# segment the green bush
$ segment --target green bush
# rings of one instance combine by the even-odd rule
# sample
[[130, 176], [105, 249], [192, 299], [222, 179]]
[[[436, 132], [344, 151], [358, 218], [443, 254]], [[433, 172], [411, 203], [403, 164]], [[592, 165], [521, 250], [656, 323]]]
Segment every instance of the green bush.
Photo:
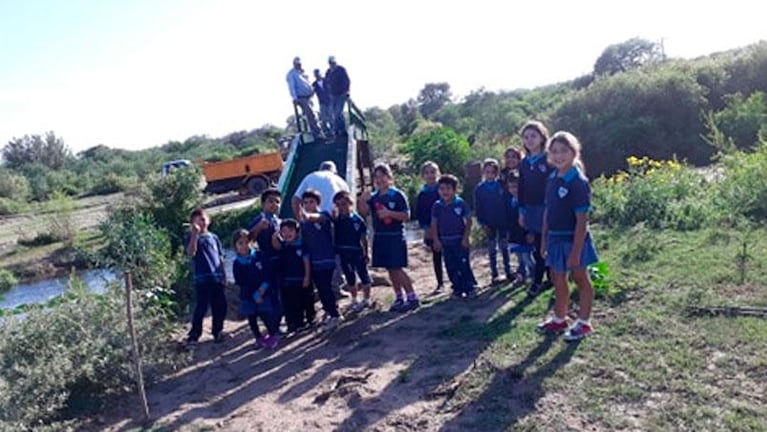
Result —
[[22, 202], [29, 198], [30, 193], [30, 186], [28, 180], [24, 176], [5, 169], [0, 169], [0, 198], [2, 198]]
[[0, 216], [4, 215], [8, 215], [17, 214], [25, 210], [27, 206], [25, 204], [6, 198], [0, 197]]
[[176, 266], [171, 256], [171, 247], [167, 232], [155, 226], [151, 217], [133, 208], [124, 208], [113, 211], [105, 222], [99, 226], [105, 245], [100, 254], [102, 258], [99, 264], [120, 274], [131, 272], [135, 289], [141, 292], [144, 298], [171, 310], [178, 305], [171, 286], [176, 276]]
[[195, 165], [182, 169], [174, 170], [167, 176], [155, 176], [148, 181], [148, 196], [144, 197], [143, 202], [140, 206], [143, 212], [152, 216], [154, 224], [166, 231], [170, 239], [172, 252], [176, 252], [182, 244], [190, 214], [193, 209], [200, 206], [202, 202], [202, 177], [200, 168]]
[[724, 168], [723, 178], [716, 184], [714, 195], [717, 206], [721, 211], [720, 217], [725, 220], [730, 220], [734, 217], [744, 217], [750, 221], [762, 222], [767, 220], [767, 175], [767, 142], [762, 142], [753, 153], [736, 152], [722, 157], [722, 161]]
[[703, 225], [711, 216], [712, 207], [709, 200], [709, 186], [701, 174], [675, 161], [657, 161], [646, 158], [629, 157], [627, 161], [629, 168], [609, 178], [601, 177], [594, 182], [593, 193], [594, 220], [612, 227], [631, 227], [641, 222], [651, 228], [696, 229]]
[[0, 293], [6, 292], [10, 290], [13, 286], [17, 284], [18, 282], [16, 278], [13, 273], [9, 271], [4, 269], [0, 269]]
[[[131, 358], [131, 346], [127, 330], [124, 296], [118, 286], [104, 295], [90, 294], [80, 281], [72, 280], [66, 300], [51, 308], [30, 308], [23, 320], [8, 316], [0, 324], [0, 430], [62, 429], [65, 423], [85, 411], [98, 410], [108, 396], [127, 391], [135, 386]], [[166, 367], [177, 363], [180, 359], [168, 343], [172, 328], [152, 306], [144, 308], [135, 307], [135, 323], [146, 377], [150, 382]]]
[[439, 127], [412, 136], [403, 147], [403, 152], [410, 156], [410, 165], [415, 172], [419, 172], [420, 165], [427, 160], [432, 160], [439, 165], [443, 173], [453, 174], [463, 178], [464, 166], [470, 159], [470, 147], [467, 139], [450, 128], [444, 127]]
[[[218, 235], [225, 247], [231, 247], [232, 233], [239, 228], [247, 228], [247, 224], [257, 215], [261, 212], [261, 206], [254, 204], [245, 208], [237, 209], [229, 211], [216, 213], [211, 216], [211, 224], [210, 229]], [[282, 205], [291, 205], [287, 202]]]

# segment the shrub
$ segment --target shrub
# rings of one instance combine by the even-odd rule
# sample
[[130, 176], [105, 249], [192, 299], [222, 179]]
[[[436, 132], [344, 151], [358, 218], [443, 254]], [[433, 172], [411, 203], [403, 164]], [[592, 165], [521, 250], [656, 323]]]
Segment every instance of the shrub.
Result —
[[6, 198], [0, 197], [0, 215], [8, 215], [17, 214], [23, 211], [26, 207], [25, 205], [19, 202]]
[[0, 169], [0, 198], [4, 198], [21, 202], [27, 200], [30, 194], [30, 186], [28, 180], [24, 176], [16, 174], [8, 170]]
[[[35, 428], [62, 429], [63, 424], [85, 410], [98, 409], [109, 395], [124, 392], [134, 386], [134, 376], [131, 364], [131, 351], [125, 315], [125, 300], [117, 286], [103, 296], [89, 293], [80, 281], [72, 280], [66, 300], [51, 308], [31, 308], [22, 320], [7, 316], [0, 324], [0, 430], [29, 430]], [[171, 352], [168, 342], [171, 328], [152, 307], [136, 308], [135, 323], [146, 377], [150, 381], [165, 367], [177, 362], [181, 359]]]
[[167, 231], [171, 244], [171, 251], [176, 252], [182, 244], [185, 231], [185, 225], [188, 221], [191, 211], [202, 204], [202, 175], [199, 167], [194, 165], [183, 169], [173, 170], [169, 175], [151, 178], [148, 184], [148, 196], [144, 197], [142, 211], [152, 216], [153, 222], [159, 227]]
[[130, 271], [136, 289], [141, 292], [144, 298], [167, 309], [176, 307], [176, 298], [170, 287], [176, 276], [176, 266], [171, 256], [171, 247], [167, 232], [155, 226], [151, 217], [135, 209], [124, 208], [113, 211], [105, 222], [98, 226], [106, 244], [101, 252], [102, 259], [100, 264], [120, 274]]
[[431, 160], [437, 163], [443, 172], [463, 177], [464, 167], [470, 157], [470, 147], [466, 138], [447, 127], [439, 127], [412, 136], [404, 146], [403, 151], [410, 156], [410, 162], [411, 168], [418, 172], [421, 164], [427, 160]]
[[627, 161], [629, 168], [609, 178], [601, 177], [595, 181], [593, 190], [594, 220], [615, 227], [631, 227], [641, 222], [651, 228], [672, 227], [678, 229], [694, 229], [699, 227], [710, 217], [711, 209], [707, 192], [709, 187], [702, 175], [674, 160], [664, 161], [656, 161], [645, 157], [641, 158], [629, 157]]
[[0, 269], [0, 293], [6, 292], [10, 290], [13, 286], [17, 284], [18, 282], [16, 278], [13, 273], [9, 271], [4, 269]]
[[762, 142], [753, 153], [736, 152], [723, 157], [722, 161], [725, 169], [723, 177], [716, 185], [714, 195], [717, 204], [717, 208], [722, 210], [721, 218], [725, 220], [740, 217], [744, 217], [749, 220], [759, 222], [767, 220], [767, 178], [765, 174], [767, 170], [767, 142]]

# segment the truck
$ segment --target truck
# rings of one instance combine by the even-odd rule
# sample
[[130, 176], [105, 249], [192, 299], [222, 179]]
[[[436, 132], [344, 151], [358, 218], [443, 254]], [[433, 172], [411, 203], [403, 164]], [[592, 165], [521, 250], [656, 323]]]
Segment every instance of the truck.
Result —
[[206, 182], [205, 192], [215, 194], [225, 193], [233, 190], [258, 195], [264, 190], [278, 181], [283, 168], [283, 161], [280, 152], [258, 154], [225, 161], [210, 162], [206, 161], [197, 161], [193, 162], [185, 159], [170, 161], [163, 164], [162, 171], [163, 175], [167, 175], [172, 169], [190, 166], [194, 163], [200, 166]]

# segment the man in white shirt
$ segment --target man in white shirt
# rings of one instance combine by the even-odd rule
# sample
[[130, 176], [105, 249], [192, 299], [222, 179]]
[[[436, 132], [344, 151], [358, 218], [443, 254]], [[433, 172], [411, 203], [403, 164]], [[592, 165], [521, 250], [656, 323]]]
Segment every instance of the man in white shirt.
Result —
[[315, 189], [321, 194], [321, 200], [319, 210], [331, 213], [334, 205], [333, 200], [334, 195], [341, 191], [350, 192], [350, 188], [344, 179], [338, 175], [336, 166], [333, 161], [325, 161], [320, 164], [319, 170], [311, 173], [306, 176], [299, 185], [292, 199], [291, 203], [294, 215], [299, 220], [301, 216], [301, 195], [308, 189]]
[[313, 109], [311, 99], [314, 94], [314, 90], [307, 74], [303, 71], [300, 58], [296, 56], [293, 60], [293, 68], [287, 73], [287, 80], [290, 94], [294, 104], [300, 106], [303, 114], [306, 118], [312, 133], [317, 137], [321, 135]]

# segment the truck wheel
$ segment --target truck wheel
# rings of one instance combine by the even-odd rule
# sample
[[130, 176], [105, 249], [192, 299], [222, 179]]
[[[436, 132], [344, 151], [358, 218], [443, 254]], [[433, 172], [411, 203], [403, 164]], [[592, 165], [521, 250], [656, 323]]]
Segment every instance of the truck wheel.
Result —
[[260, 177], [253, 177], [247, 181], [246, 186], [251, 195], [256, 196], [260, 195], [268, 186], [267, 182], [264, 178]]

